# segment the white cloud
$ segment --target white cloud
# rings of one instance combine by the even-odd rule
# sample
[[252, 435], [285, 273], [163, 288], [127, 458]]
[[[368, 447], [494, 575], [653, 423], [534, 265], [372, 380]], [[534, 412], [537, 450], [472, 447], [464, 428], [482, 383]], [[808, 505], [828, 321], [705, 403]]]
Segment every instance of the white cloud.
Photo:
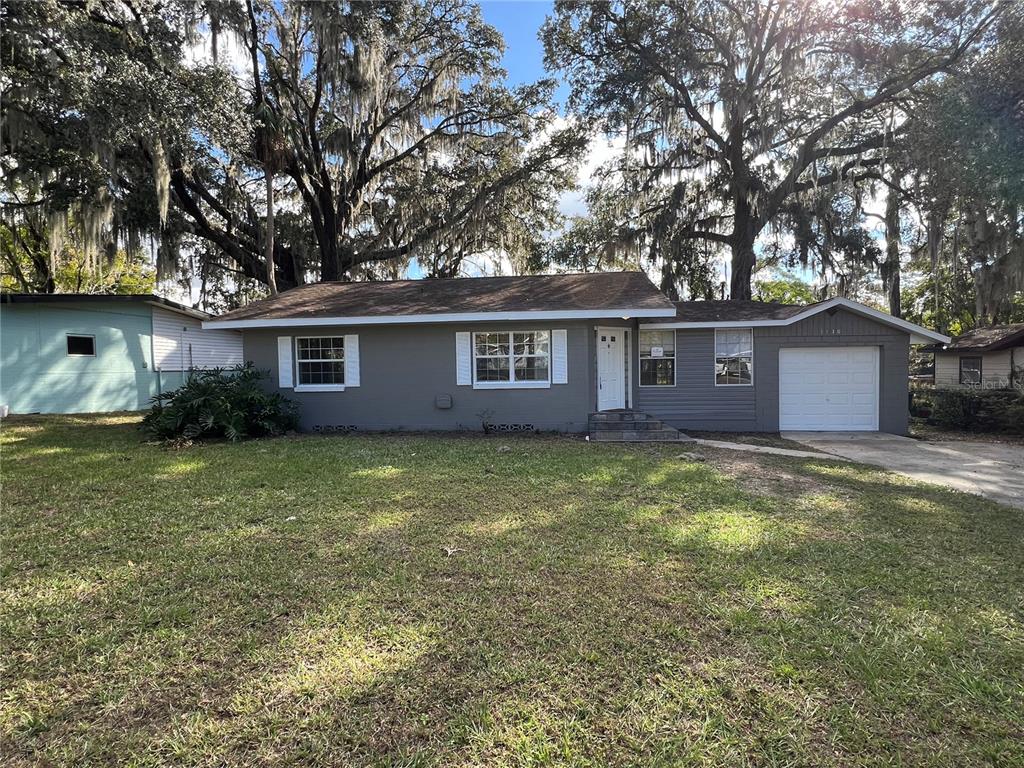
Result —
[[621, 136], [610, 138], [599, 133], [592, 136], [588, 146], [586, 155], [582, 163], [578, 173], [579, 188], [563, 194], [559, 202], [559, 209], [565, 216], [585, 216], [587, 212], [585, 197], [586, 188], [595, 183], [595, 175], [600, 167], [622, 153], [625, 147], [625, 137]]

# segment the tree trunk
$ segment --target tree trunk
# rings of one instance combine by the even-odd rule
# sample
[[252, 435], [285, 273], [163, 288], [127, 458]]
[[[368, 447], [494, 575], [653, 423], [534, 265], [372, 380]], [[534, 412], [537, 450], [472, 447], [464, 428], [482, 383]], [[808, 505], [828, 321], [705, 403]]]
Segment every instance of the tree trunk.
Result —
[[320, 240], [321, 274], [320, 281], [338, 281], [341, 277], [341, 260], [339, 252], [336, 219], [333, 209], [327, 207], [323, 212], [323, 221], [322, 226], [323, 234]]
[[268, 166], [265, 173], [266, 179], [266, 203], [267, 207], [266, 220], [265, 253], [267, 276], [267, 283], [271, 296], [278, 293], [275, 270], [274, 245], [274, 198], [273, 175]]
[[752, 277], [756, 262], [756, 255], [754, 251], [754, 244], [760, 229], [755, 214], [747, 200], [747, 191], [734, 192], [734, 211], [733, 232], [730, 239], [731, 251], [731, 265], [730, 298], [734, 300], [750, 300], [752, 296]]
[[680, 299], [676, 276], [671, 259], [664, 259], [662, 266], [661, 272], [660, 291], [664, 294], [672, 301], [679, 301]]
[[56, 292], [56, 285], [54, 275], [49, 263], [48, 259], [43, 258], [37, 259], [33, 258], [36, 275], [37, 290], [42, 293], [48, 294], [52, 294]]
[[751, 286], [753, 269], [756, 263], [756, 258], [752, 243], [737, 243], [732, 246], [732, 270], [730, 286], [730, 299], [735, 300], [752, 300], [752, 290]]
[[900, 201], [897, 193], [891, 187], [887, 192], [887, 197], [884, 221], [886, 241], [886, 260], [882, 270], [883, 284], [887, 292], [890, 314], [895, 317], [901, 317], [901, 275], [900, 252], [901, 239], [900, 226]]

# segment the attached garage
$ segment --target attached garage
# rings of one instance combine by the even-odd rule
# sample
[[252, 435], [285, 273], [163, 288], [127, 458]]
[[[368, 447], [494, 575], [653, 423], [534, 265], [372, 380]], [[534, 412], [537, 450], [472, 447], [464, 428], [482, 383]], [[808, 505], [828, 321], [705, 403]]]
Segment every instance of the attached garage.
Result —
[[779, 428], [783, 431], [874, 431], [879, 429], [879, 348], [874, 346], [847, 346], [843, 347], [816, 347], [783, 348], [779, 350]]
[[[636, 407], [677, 429], [746, 432], [810, 431], [849, 432], [877, 431], [905, 435], [909, 424], [908, 382], [910, 345], [933, 343], [947, 336], [842, 297], [807, 306], [750, 301], [678, 301], [675, 321], [641, 320], [640, 334], [655, 332], [672, 342], [669, 364], [674, 375], [663, 382], [641, 382], [636, 391]], [[730, 364], [743, 375], [722, 376]], [[664, 341], [658, 341], [664, 352], [670, 348]], [[638, 347], [636, 352], [642, 359], [645, 349]]]

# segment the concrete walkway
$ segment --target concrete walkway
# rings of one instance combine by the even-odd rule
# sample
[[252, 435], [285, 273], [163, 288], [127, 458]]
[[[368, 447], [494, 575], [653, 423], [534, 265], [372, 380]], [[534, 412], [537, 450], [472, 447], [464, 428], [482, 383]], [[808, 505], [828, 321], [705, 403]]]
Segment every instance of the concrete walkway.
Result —
[[1024, 446], [970, 441], [944, 442], [927, 442], [884, 433], [824, 433], [784, 432], [781, 437], [803, 444], [808, 447], [857, 462], [876, 465], [921, 480], [980, 495], [998, 502], [1024, 509]]

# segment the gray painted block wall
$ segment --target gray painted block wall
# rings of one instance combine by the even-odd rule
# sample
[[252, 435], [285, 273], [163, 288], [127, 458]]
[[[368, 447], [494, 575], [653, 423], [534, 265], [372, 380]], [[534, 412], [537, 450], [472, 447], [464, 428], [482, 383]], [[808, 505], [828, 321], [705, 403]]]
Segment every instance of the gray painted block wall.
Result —
[[[714, 329], [677, 330], [677, 374], [675, 387], [634, 387], [636, 408], [661, 419], [679, 429], [726, 431], [779, 431], [778, 361], [780, 348], [788, 347], [876, 346], [880, 348], [879, 429], [885, 432], [906, 435], [909, 419], [907, 393], [909, 369], [909, 334], [845, 310], [831, 314], [824, 312], [789, 326], [754, 328], [754, 386], [716, 387], [714, 383]], [[634, 340], [633, 354], [636, 361], [637, 344]]]
[[[353, 427], [363, 430], [480, 430], [483, 410], [491, 410], [490, 421], [496, 424], [532, 424], [536, 429], [566, 432], [587, 432], [589, 413], [594, 410], [596, 394], [593, 331], [600, 321], [545, 321], [538, 323], [505, 323], [357, 326], [248, 330], [244, 332], [244, 358], [271, 372], [270, 388], [301, 404], [301, 428], [307, 431], [319, 428]], [[479, 390], [456, 384], [456, 332], [498, 330], [551, 330], [563, 327], [567, 332], [568, 383], [538, 389]], [[361, 385], [341, 392], [298, 392], [277, 387], [277, 336], [354, 335], [359, 335]], [[435, 397], [445, 394], [452, 395], [452, 409], [444, 410], [435, 406]]]

